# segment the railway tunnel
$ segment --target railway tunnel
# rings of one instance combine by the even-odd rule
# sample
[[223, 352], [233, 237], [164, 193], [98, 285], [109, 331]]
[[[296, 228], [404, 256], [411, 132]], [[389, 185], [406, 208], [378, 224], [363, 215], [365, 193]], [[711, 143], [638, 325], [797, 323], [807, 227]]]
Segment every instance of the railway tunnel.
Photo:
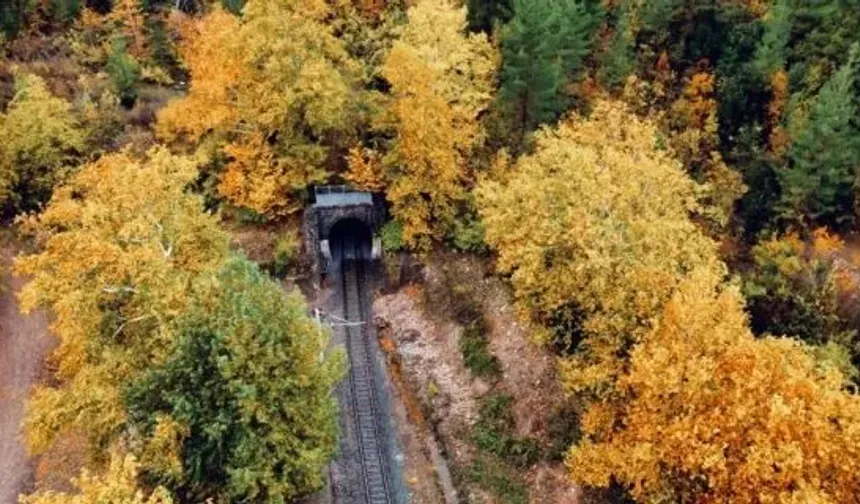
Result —
[[346, 349], [349, 366], [348, 374], [337, 386], [336, 393], [340, 408], [340, 430], [339, 451], [329, 470], [328, 501], [337, 504], [399, 504], [409, 502], [402, 476], [402, 456], [392, 420], [387, 372], [372, 322], [372, 294], [377, 280], [374, 265], [380, 254], [379, 229], [384, 217], [384, 208], [372, 194], [337, 188], [318, 188], [315, 192], [315, 203], [305, 213], [305, 246], [318, 273], [324, 275], [331, 294], [325, 308], [332, 319], [333, 343]]

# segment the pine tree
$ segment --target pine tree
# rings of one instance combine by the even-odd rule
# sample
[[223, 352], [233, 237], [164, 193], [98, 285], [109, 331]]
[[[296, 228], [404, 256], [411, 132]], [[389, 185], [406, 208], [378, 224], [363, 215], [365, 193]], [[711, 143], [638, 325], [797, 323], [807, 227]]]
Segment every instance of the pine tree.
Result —
[[820, 223], [845, 225], [853, 220], [854, 187], [857, 169], [860, 165], [860, 127], [857, 116], [858, 107], [856, 88], [860, 58], [860, 45], [852, 46], [850, 58], [828, 81], [822, 88], [813, 103], [807, 123], [794, 140], [789, 153], [789, 166], [778, 174], [782, 191], [779, 206], [783, 219], [794, 222], [802, 222], [807, 219]]
[[467, 0], [466, 4], [468, 11], [468, 18], [469, 27], [472, 31], [477, 32], [481, 31], [487, 33], [492, 32], [497, 23], [505, 23], [512, 17], [512, 0]]
[[636, 61], [634, 51], [635, 38], [632, 32], [630, 7], [628, 2], [620, 10], [612, 37], [602, 59], [601, 78], [608, 87], [616, 87], [624, 83], [625, 79], [635, 71]]
[[765, 79], [769, 79], [774, 72], [784, 67], [787, 54], [789, 38], [791, 33], [791, 18], [792, 12], [787, 0], [778, 0], [769, 9], [765, 22], [765, 32], [755, 53], [754, 66]]
[[597, 14], [580, 0], [514, 0], [514, 17], [505, 28], [502, 42], [503, 62], [500, 97], [502, 103], [513, 116], [521, 137], [540, 124], [552, 121], [569, 105], [565, 87], [581, 71], [583, 58], [589, 53]]

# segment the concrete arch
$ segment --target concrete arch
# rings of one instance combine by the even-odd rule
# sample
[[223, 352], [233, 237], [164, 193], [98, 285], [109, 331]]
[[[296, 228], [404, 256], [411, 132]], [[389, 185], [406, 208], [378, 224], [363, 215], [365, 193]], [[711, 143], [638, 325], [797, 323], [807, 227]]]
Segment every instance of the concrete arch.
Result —
[[332, 257], [329, 241], [333, 230], [338, 223], [347, 220], [360, 221], [371, 233], [371, 259], [378, 259], [381, 255], [380, 229], [384, 221], [384, 206], [379, 198], [369, 193], [342, 190], [335, 193], [324, 193], [325, 199], [318, 193], [315, 204], [305, 209], [303, 227], [305, 253], [310, 260], [315, 277], [319, 278], [320, 274], [328, 272]]

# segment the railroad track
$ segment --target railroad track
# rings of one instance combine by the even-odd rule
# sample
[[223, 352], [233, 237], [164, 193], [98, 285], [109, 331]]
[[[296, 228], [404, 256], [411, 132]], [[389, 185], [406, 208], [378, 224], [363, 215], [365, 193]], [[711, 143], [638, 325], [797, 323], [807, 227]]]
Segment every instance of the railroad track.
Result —
[[[350, 368], [348, 378], [352, 399], [353, 419], [357, 436], [364, 493], [367, 504], [391, 504], [392, 500], [386, 465], [381, 427], [373, 361], [374, 357], [366, 324], [346, 325], [346, 344]], [[359, 245], [354, 241], [344, 240], [341, 253], [341, 269], [344, 318], [350, 322], [363, 322], [367, 315], [363, 287], [365, 279], [364, 263]]]

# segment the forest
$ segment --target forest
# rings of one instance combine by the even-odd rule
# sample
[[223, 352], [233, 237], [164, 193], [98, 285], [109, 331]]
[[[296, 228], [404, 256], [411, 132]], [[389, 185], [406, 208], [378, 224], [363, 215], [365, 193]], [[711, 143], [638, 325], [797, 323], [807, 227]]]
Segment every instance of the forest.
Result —
[[[50, 458], [73, 435], [80, 438], [85, 461], [57, 487], [33, 487], [20, 496], [20, 504], [293, 503], [325, 487], [325, 469], [338, 450], [338, 405], [332, 391], [348, 370], [345, 355], [311, 316], [306, 295], [281, 283], [305, 270], [299, 222], [316, 185], [341, 184], [382, 195], [388, 217], [380, 231], [385, 262], [404, 257], [418, 265], [452, 254], [480, 262], [511, 293], [513, 309], [536, 347], [551, 357], [555, 383], [543, 385], [569, 407], [555, 460], [581, 503], [857, 503], [860, 488], [860, 0], [1, 0], [0, 16], [0, 240], [18, 253], [5, 272], [26, 279], [16, 298], [22, 313], [47, 312], [56, 344], [27, 400], [21, 431], [28, 454]], [[488, 459], [524, 472], [534, 462], [531, 444], [488, 427]], [[264, 229], [277, 236], [268, 263], [235, 245], [238, 228]], [[536, 497], [519, 501], [498, 476], [481, 498], [455, 475], [461, 502], [548, 502]], [[460, 341], [466, 367], [491, 374], [499, 372], [480, 338]], [[442, 296], [457, 302], [461, 289], [454, 278]]]

